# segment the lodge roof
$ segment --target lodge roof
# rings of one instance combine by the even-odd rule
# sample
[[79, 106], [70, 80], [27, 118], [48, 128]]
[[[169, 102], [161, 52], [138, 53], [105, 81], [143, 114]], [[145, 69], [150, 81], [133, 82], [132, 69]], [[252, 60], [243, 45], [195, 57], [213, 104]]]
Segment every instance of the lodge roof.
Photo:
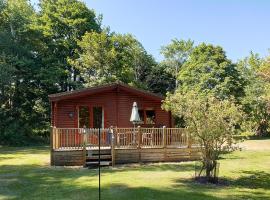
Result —
[[138, 95], [150, 98], [154, 100], [156, 100], [160, 101], [164, 99], [164, 97], [160, 95], [144, 90], [129, 86], [129, 85], [121, 83], [110, 83], [112, 84], [108, 84], [97, 86], [86, 88], [70, 91], [52, 94], [50, 95], [48, 95], [50, 101], [56, 101], [68, 99], [73, 99], [79, 97], [81, 97], [94, 94], [116, 89], [117, 90], [121, 90], [136, 94], [137, 95]]

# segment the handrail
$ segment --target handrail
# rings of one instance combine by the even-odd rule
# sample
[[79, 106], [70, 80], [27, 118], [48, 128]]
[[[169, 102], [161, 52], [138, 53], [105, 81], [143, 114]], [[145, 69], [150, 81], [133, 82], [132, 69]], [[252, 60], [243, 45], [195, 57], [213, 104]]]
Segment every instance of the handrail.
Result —
[[[138, 127], [136, 128], [106, 128], [100, 129], [101, 136], [101, 140], [100, 142], [102, 147], [112, 147], [112, 134], [114, 134], [114, 148], [173, 148], [190, 147], [191, 137], [186, 128], [148, 128]], [[51, 133], [51, 145], [52, 149], [82, 149], [84, 146], [84, 142], [86, 148], [94, 148], [98, 147], [98, 138], [99, 129], [95, 128], [59, 128], [53, 127]]]

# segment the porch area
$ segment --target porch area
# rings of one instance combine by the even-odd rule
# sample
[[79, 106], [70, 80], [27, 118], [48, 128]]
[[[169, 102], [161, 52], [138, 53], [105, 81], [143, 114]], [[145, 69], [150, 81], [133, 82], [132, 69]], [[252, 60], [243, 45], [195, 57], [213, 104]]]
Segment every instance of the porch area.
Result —
[[[135, 128], [113, 128], [105, 129], [83, 128], [59, 128], [51, 127], [51, 165], [57, 166], [62, 165], [67, 166], [72, 165], [83, 166], [96, 165], [99, 157], [99, 141], [101, 149], [100, 152], [101, 164], [106, 165], [111, 165], [129, 163], [154, 162], [165, 162], [178, 161], [195, 160], [200, 157], [199, 146], [190, 135], [186, 129], [180, 128], [143, 128], [139, 127]], [[99, 133], [100, 135], [100, 142], [99, 139]]]

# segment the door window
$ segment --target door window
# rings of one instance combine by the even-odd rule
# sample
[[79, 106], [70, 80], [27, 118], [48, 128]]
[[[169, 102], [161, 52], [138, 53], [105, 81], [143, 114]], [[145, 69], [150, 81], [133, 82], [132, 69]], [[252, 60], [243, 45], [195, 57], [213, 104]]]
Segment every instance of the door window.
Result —
[[102, 107], [93, 107], [93, 128], [104, 128], [104, 112]]
[[78, 117], [78, 122], [79, 128], [85, 128], [83, 127], [90, 128], [90, 124], [89, 111], [89, 107], [87, 106], [79, 106]]

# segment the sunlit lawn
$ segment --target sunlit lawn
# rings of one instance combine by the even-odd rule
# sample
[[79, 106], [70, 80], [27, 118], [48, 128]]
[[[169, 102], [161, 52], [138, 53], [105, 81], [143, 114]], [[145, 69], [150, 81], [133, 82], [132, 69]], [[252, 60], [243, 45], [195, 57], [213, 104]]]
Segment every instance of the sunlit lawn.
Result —
[[[119, 166], [115, 168], [106, 168], [102, 169], [102, 184], [101, 198], [105, 200], [116, 199], [134, 200], [135, 199], [167, 200], [192, 199], [270, 199], [270, 139], [266, 140], [250, 140], [245, 143], [245, 147], [251, 147], [252, 150], [247, 149], [229, 154], [220, 160], [220, 175], [228, 180], [228, 184], [224, 186], [205, 185], [194, 183], [191, 179], [194, 173], [194, 162], [174, 163], [166, 163], [142, 165], [133, 165]], [[49, 167], [49, 150], [45, 147], [20, 148], [10, 147], [0, 147], [0, 199], [76, 199], [80, 200], [87, 199], [98, 200], [98, 183], [97, 170], [80, 168]]]

